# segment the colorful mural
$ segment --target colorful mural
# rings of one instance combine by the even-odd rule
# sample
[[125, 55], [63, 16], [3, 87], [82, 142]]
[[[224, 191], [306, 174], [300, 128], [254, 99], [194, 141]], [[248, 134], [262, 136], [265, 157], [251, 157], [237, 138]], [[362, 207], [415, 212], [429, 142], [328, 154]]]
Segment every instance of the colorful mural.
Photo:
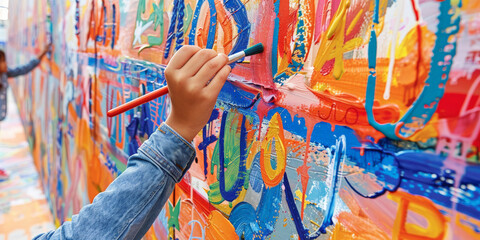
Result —
[[10, 64], [22, 64], [49, 42], [53, 43], [53, 52], [36, 71], [26, 77], [12, 80], [13, 88], [37, 166], [57, 225], [67, 220], [89, 202], [125, 169], [127, 160], [169, 114], [169, 97], [165, 96], [113, 118], [106, 118], [107, 110], [165, 85], [163, 70], [174, 52], [183, 45], [196, 45], [230, 55], [258, 42], [264, 43], [266, 51], [233, 64], [233, 70], [220, 95], [209, 122], [194, 140], [197, 158], [148, 233], [145, 239], [421, 239], [480, 239], [480, 2], [472, 0], [201, 0], [42, 0], [38, 1], [10, 0], [10, 20], [8, 58]]

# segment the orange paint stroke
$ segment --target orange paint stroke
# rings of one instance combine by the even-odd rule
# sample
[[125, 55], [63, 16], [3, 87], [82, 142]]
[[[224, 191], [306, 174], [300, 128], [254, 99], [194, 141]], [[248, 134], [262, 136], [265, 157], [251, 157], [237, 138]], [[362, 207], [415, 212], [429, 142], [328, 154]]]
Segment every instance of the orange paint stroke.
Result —
[[[392, 193], [389, 192], [387, 196], [392, 200], [398, 203], [397, 215], [394, 223], [392, 239], [410, 239], [415, 240], [426, 239], [439, 240], [444, 238], [446, 225], [446, 219], [435, 206], [432, 201], [424, 197], [413, 195], [401, 191], [397, 191]], [[416, 224], [408, 223], [407, 220], [407, 215], [409, 211], [415, 212], [424, 218], [428, 223], [427, 229]]]
[[[224, 53], [227, 54], [232, 50], [232, 46], [233, 38], [232, 40], [233, 33], [233, 29], [230, 16], [228, 16], [223, 5], [222, 4], [219, 0], [215, 0], [215, 7], [217, 11], [217, 17], [221, 27], [223, 31], [223, 35], [222, 42], [224, 50]], [[216, 34], [217, 39], [218, 38], [218, 34]], [[215, 42], [218, 44], [218, 41]]]
[[223, 214], [216, 210], [213, 210], [208, 217], [208, 224], [206, 228], [206, 239], [225, 239], [234, 240], [239, 239], [238, 235], [236, 234], [234, 226], [232, 225], [228, 219], [223, 216]]

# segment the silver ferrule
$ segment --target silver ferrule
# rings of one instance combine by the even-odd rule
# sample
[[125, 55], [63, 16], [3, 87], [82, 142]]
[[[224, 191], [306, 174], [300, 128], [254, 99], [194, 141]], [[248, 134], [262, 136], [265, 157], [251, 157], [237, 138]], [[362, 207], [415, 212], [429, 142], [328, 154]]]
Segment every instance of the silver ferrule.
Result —
[[234, 54], [228, 56], [228, 64], [230, 64], [237, 61], [242, 58], [245, 57], [245, 52], [243, 51], [239, 51], [241, 52], [238, 52]]

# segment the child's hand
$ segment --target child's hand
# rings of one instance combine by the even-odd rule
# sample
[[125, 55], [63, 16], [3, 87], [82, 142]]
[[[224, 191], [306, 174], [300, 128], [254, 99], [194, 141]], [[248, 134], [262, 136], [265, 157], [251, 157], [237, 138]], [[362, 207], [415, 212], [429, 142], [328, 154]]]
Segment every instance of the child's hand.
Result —
[[172, 101], [172, 107], [171, 112], [166, 121], [167, 124], [188, 141], [191, 142], [208, 121], [213, 109], [219, 93], [225, 82], [231, 69], [227, 64], [229, 58], [224, 54], [218, 54], [214, 50], [206, 49], [201, 49], [196, 46], [191, 46], [187, 45], [182, 47], [172, 58], [165, 70], [165, 76], [167, 81], [170, 97]]

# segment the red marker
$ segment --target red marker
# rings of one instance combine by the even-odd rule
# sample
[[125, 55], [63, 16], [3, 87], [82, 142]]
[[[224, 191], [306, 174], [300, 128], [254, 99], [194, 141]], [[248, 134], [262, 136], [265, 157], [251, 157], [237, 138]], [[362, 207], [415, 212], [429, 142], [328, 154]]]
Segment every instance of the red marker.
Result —
[[[168, 85], [149, 93], [135, 99], [127, 103], [121, 105], [115, 108], [108, 111], [107, 114], [108, 117], [113, 117], [118, 115], [131, 109], [148, 102], [160, 97], [168, 93]], [[260, 53], [264, 50], [263, 44], [259, 43], [258, 44], [237, 53], [230, 55], [228, 64], [235, 62], [244, 57]]]

